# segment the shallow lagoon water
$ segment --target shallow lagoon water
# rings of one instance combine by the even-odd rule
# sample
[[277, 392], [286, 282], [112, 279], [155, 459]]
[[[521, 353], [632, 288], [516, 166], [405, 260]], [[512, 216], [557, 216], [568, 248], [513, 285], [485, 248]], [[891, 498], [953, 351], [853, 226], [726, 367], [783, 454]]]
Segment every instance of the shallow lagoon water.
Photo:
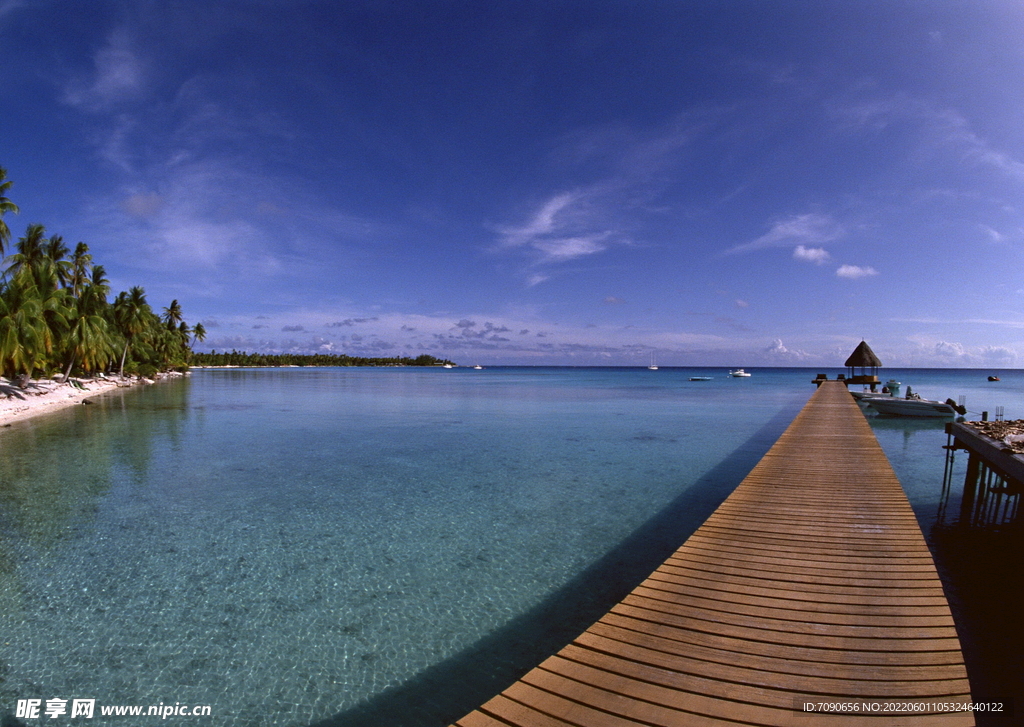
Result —
[[[24, 698], [95, 698], [99, 704], [209, 704], [217, 725], [345, 725], [381, 723], [388, 705], [416, 705], [403, 724], [446, 724], [572, 637], [690, 534], [743, 477], [812, 393], [809, 370], [756, 370], [750, 379], [728, 379], [722, 369], [484, 369], [304, 369], [196, 371], [189, 379], [126, 392], [3, 431], [0, 443], [0, 714]], [[941, 427], [882, 423], [876, 430], [924, 525], [935, 520], [942, 472]], [[968, 408], [1004, 406], [1009, 417], [1024, 416], [1024, 384], [1006, 373], [996, 394], [977, 372], [890, 372], [934, 399], [967, 394]], [[688, 382], [697, 373], [716, 376], [711, 382]]]

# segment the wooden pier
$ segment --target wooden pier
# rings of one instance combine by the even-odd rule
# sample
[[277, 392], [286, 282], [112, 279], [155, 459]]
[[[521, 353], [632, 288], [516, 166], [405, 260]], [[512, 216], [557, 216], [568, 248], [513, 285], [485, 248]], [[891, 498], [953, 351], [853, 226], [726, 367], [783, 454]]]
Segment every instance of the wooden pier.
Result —
[[953, 620], [929, 551], [900, 484], [863, 415], [841, 382], [824, 382], [782, 436], [732, 494], [682, 546], [627, 597], [570, 644], [478, 709], [455, 723], [460, 727], [587, 727], [744, 725], [845, 726], [973, 726], [971, 711], [953, 711], [971, 703], [969, 684]]
[[[1024, 454], [1017, 453], [989, 434], [1000, 437], [999, 428], [1018, 424], [1015, 422], [949, 422], [944, 429], [948, 436], [946, 469], [943, 485], [944, 504], [950, 493], [953, 473], [952, 458], [956, 450], [968, 451], [968, 463], [964, 481], [959, 521], [985, 527], [995, 527], [1019, 524], [1021, 496], [1024, 492]], [[1020, 430], [1015, 426], [1009, 432], [1016, 433]], [[945, 511], [940, 512], [941, 523]]]

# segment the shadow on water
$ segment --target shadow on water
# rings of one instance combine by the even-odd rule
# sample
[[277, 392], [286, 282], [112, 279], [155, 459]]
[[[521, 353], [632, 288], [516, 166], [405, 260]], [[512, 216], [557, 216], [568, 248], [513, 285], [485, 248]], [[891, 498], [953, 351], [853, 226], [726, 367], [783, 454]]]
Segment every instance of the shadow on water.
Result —
[[444, 727], [463, 716], [496, 695], [550, 655], [561, 649], [624, 597], [684, 542], [710, 515], [775, 442], [805, 402], [805, 398], [788, 405], [712, 470], [607, 554], [535, 608], [451, 658], [349, 710], [315, 723], [310, 727]]

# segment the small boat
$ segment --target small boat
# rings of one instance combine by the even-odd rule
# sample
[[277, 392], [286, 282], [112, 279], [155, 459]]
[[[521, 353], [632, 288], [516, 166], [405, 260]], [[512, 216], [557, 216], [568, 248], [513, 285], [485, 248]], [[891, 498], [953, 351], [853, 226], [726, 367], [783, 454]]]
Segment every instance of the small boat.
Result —
[[959, 412], [952, 404], [919, 398], [905, 398], [879, 395], [874, 397], [864, 397], [860, 400], [869, 405], [881, 414], [892, 416], [925, 417], [940, 418], [956, 416]]
[[996, 381], [1000, 381], [1000, 379], [998, 376], [990, 375], [987, 380], [991, 382]]
[[452, 369], [456, 367], [452, 364], [448, 363], [444, 364], [443, 363], [443, 368], [448, 369]]
[[475, 365], [473, 368], [476, 370], [481, 370], [484, 368], [480, 365]]
[[690, 381], [708, 381], [712, 380], [712, 377], [706, 376], [694, 376], [689, 378]]
[[885, 387], [890, 391], [898, 390], [901, 386], [901, 382], [895, 380], [891, 378], [887, 383], [886, 381]]
[[861, 391], [851, 389], [849, 392], [854, 398], [862, 403], [865, 399], [882, 397], [887, 398], [891, 398], [892, 394], [876, 391], [865, 390]]
[[653, 370], [658, 370], [659, 367], [656, 365], [655, 360], [654, 354], [652, 354], [651, 357], [651, 363], [647, 368], [650, 370], [655, 371]]
[[737, 369], [729, 371], [729, 376], [734, 377], [749, 377], [752, 375], [746, 372], [742, 369]]

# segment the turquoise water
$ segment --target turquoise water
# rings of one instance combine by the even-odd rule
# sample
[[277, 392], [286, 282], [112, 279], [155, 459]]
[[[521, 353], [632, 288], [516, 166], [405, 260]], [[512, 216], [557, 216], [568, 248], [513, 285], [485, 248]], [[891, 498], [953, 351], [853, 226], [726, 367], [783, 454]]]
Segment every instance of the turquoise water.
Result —
[[[306, 369], [197, 371], [188, 379], [110, 395], [89, 405], [14, 426], [0, 434], [0, 712], [24, 698], [93, 698], [106, 705], [210, 704], [213, 723], [227, 725], [442, 725], [471, 709], [588, 625], [685, 539], [745, 475], [813, 392], [811, 370], [754, 369], [751, 379], [727, 378], [723, 369], [489, 369]], [[941, 423], [878, 421], [875, 428], [927, 531], [935, 523], [943, 466]], [[998, 385], [985, 382], [986, 371], [885, 371], [929, 398], [965, 397], [971, 411], [1005, 406], [1007, 418], [1024, 417], [1024, 375], [1003, 371]], [[710, 382], [689, 382], [691, 375], [714, 375]]]

